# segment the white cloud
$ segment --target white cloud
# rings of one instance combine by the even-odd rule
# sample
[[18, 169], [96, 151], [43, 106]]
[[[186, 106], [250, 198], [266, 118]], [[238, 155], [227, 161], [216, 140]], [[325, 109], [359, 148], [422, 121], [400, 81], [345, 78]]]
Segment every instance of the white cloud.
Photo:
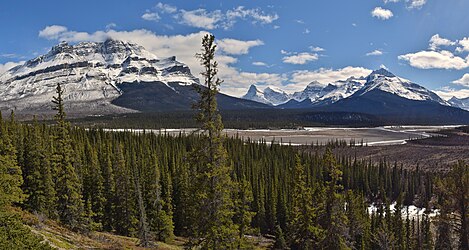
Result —
[[20, 65], [24, 64], [24, 61], [19, 61], [21, 62], [7, 62], [3, 64], [0, 64], [0, 75], [12, 68], [17, 66]]
[[60, 36], [59, 35], [67, 31], [67, 28], [63, 26], [57, 25], [50, 25], [52, 26], [47, 26], [42, 30], [39, 33], [39, 37], [45, 38], [48, 39], [56, 39]]
[[305, 70], [293, 72], [291, 81], [297, 84], [296, 87], [299, 89], [301, 89], [311, 82], [317, 81], [325, 86], [329, 83], [335, 82], [339, 80], [345, 80], [353, 76], [358, 77], [364, 77], [370, 74], [372, 70], [361, 67], [357, 67], [349, 66], [344, 68], [333, 70], [335, 69], [322, 68], [312, 71]]
[[309, 34], [311, 32], [307, 27], [303, 32], [303, 34]]
[[[172, 16], [181, 24], [193, 27], [206, 29], [210, 30], [218, 28], [228, 29], [234, 26], [235, 23], [239, 20], [249, 21], [254, 24], [258, 23], [263, 24], [270, 24], [280, 17], [275, 13], [267, 14], [258, 8], [254, 9], [247, 9], [242, 5], [224, 12], [220, 10], [215, 10], [211, 11], [201, 8], [193, 10], [178, 10], [176, 7], [160, 3], [155, 7], [160, 10], [160, 13], [176, 13]], [[274, 28], [278, 28], [280, 26], [274, 26]]]
[[233, 20], [237, 18], [247, 19], [248, 17], [253, 19], [253, 22], [258, 22], [264, 24], [269, 24], [273, 22], [279, 18], [279, 16], [275, 13], [271, 14], [267, 14], [257, 8], [258, 9], [247, 9], [246, 10], [244, 6], [238, 6], [238, 7], [232, 10], [230, 10], [226, 12], [226, 16], [228, 20]]
[[390, 3], [396, 3], [400, 1], [401, 0], [383, 0], [385, 4]]
[[283, 57], [283, 59], [282, 59], [284, 63], [295, 64], [305, 64], [309, 62], [318, 60], [319, 56], [318, 55], [314, 53], [303, 52], [301, 53]]
[[149, 21], [157, 21], [161, 19], [161, 17], [157, 14], [159, 13], [145, 13], [140, 17], [143, 19]]
[[267, 67], [268, 65], [266, 63], [258, 61], [256, 61], [251, 64], [255, 66], [260, 66]]
[[175, 13], [177, 11], [177, 7], [167, 4], [166, 4], [159, 2], [155, 7], [161, 11], [163, 13]]
[[406, 0], [407, 4], [407, 8], [412, 9], [419, 9], [423, 7], [423, 5], [425, 5], [427, 1], [428, 0]]
[[461, 46], [457, 48], [456, 51], [459, 53], [466, 52], [464, 51], [469, 51], [469, 37], [467, 37], [463, 38], [464, 39], [458, 41], [458, 45]]
[[314, 52], [321, 52], [325, 51], [325, 49], [321, 47], [309, 46], [309, 49]]
[[367, 53], [366, 52], [366, 56], [378, 56], [383, 55], [383, 52], [380, 50], [374, 50], [374, 51]]
[[282, 49], [281, 51], [280, 49], [280, 53], [283, 55], [289, 55], [292, 53], [287, 51], [286, 51]]
[[218, 23], [222, 20], [223, 17], [221, 11], [217, 10], [212, 12], [208, 12], [204, 9], [199, 9], [190, 11], [182, 10], [179, 16], [181, 23], [192, 27], [208, 29], [210, 30], [216, 28]]
[[250, 48], [253, 47], [263, 45], [264, 43], [260, 40], [245, 41], [233, 39], [224, 39], [217, 41], [217, 45], [220, 49], [221, 50], [227, 54], [236, 55], [246, 54], [248, 53]]
[[456, 44], [456, 43], [448, 39], [440, 37], [439, 34], [435, 34], [435, 35], [431, 37], [430, 41], [430, 45], [429, 46], [431, 50], [437, 50], [439, 47], [444, 46], [452, 46]]
[[457, 90], [453, 88], [447, 86], [445, 87], [444, 87], [439, 90], [433, 90], [436, 94], [446, 100], [448, 100], [452, 98], [453, 96], [459, 98], [465, 98], [469, 97], [469, 88], [465, 88]]
[[450, 51], [443, 50], [441, 51], [422, 51], [414, 53], [411, 53], [399, 56], [398, 59], [408, 61], [411, 66], [422, 69], [430, 69], [434, 68], [443, 69], [455, 69], [460, 70], [469, 67], [469, 63], [467, 57], [466, 59], [456, 56]]
[[469, 74], [467, 73], [465, 74], [459, 79], [452, 82], [452, 83], [464, 86], [469, 87]]
[[391, 18], [392, 16], [393, 18], [393, 14], [391, 10], [380, 8], [382, 7], [376, 7], [371, 13], [372, 16], [382, 20], [386, 20]]

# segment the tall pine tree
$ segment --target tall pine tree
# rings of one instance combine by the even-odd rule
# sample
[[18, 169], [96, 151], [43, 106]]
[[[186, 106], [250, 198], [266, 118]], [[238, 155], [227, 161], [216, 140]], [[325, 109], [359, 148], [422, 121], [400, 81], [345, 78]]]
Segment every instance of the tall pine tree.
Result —
[[202, 134], [200, 138], [201, 142], [191, 153], [190, 167], [193, 169], [191, 182], [193, 195], [192, 205], [194, 209], [193, 218], [194, 226], [192, 232], [192, 243], [206, 249], [228, 249], [236, 247], [239, 235], [237, 227], [233, 221], [234, 209], [233, 195], [235, 190], [235, 186], [231, 177], [232, 167], [228, 160], [227, 152], [224, 147], [222, 134], [223, 124], [218, 110], [216, 97], [221, 80], [216, 77], [218, 64], [214, 59], [216, 47], [214, 43], [214, 36], [206, 34], [202, 41], [202, 53], [197, 55], [203, 67], [204, 86], [197, 86], [196, 89], [200, 96], [200, 101], [194, 106], [199, 112], [196, 120], [201, 123]]
[[66, 121], [66, 115], [64, 109], [64, 105], [62, 96], [64, 92], [60, 83], [57, 84], [56, 92], [57, 96], [54, 96], [52, 101], [55, 105], [54, 109], [57, 113], [55, 119], [57, 123], [55, 137], [55, 151], [53, 157], [53, 161], [54, 165], [57, 170], [57, 177], [56, 186], [58, 205], [57, 209], [60, 221], [73, 229], [82, 229], [84, 225], [83, 215], [84, 207], [82, 198], [80, 181], [73, 165], [73, 151], [69, 134], [70, 126], [69, 122]]

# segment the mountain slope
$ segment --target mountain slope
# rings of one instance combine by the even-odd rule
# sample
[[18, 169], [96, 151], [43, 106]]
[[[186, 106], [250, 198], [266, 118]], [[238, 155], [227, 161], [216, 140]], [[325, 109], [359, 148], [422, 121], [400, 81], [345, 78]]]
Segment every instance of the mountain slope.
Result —
[[328, 106], [324, 107], [321, 111], [330, 112], [354, 112], [368, 114], [377, 116], [387, 123], [404, 124], [469, 124], [469, 112], [461, 109], [443, 105], [437, 102], [428, 100], [413, 100], [405, 98], [389, 92], [378, 89], [374, 89], [362, 94], [358, 93]]
[[456, 107], [467, 110], [469, 110], [469, 97], [463, 98], [458, 98], [453, 96], [449, 101], [448, 99], [448, 104], [449, 102], [451, 106]]
[[[72, 45], [63, 42], [55, 46], [46, 54], [37, 57], [9, 70], [0, 76], [0, 110], [13, 110], [26, 113], [51, 113], [51, 100], [54, 95], [57, 83], [61, 83], [64, 90], [64, 99], [68, 113], [78, 116], [112, 113], [123, 113], [148, 110], [156, 111], [165, 110], [190, 110], [197, 94], [191, 86], [199, 82], [198, 78], [193, 76], [188, 66], [177, 61], [175, 57], [160, 58], [136, 44], [115, 40], [107, 40], [103, 42], [84, 42]], [[266, 105], [220, 95], [221, 102], [220, 109], [251, 108], [265, 108]], [[183, 91], [179, 86], [186, 86]]]

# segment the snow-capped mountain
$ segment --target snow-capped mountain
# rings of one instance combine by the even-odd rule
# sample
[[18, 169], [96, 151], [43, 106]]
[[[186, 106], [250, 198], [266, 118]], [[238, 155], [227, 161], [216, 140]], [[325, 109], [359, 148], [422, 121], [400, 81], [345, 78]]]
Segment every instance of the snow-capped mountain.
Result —
[[169, 83], [174, 82], [184, 85], [190, 85], [199, 81], [191, 73], [189, 68], [184, 64], [177, 61], [175, 57], [165, 58], [160, 58], [146, 50], [141, 46], [127, 42], [109, 39], [103, 42], [84, 42], [72, 45], [63, 42], [55, 46], [47, 53], [24, 63], [9, 70], [0, 76], [0, 98], [2, 102], [1, 106], [21, 110], [34, 106], [41, 107], [50, 106], [50, 101], [55, 93], [57, 82], [61, 82], [65, 91], [64, 100], [68, 103], [75, 103], [78, 109], [79, 103], [86, 104], [81, 106], [89, 106], [93, 104], [103, 107], [109, 107], [114, 106], [109, 102], [122, 95], [121, 84], [126, 83], [157, 82], [170, 88]]
[[258, 90], [253, 84], [248, 92], [243, 98], [284, 108], [305, 108], [315, 106], [322, 106], [334, 103], [340, 100], [351, 97], [355, 95], [364, 95], [371, 91], [377, 90], [386, 92], [409, 100], [426, 101], [432, 101], [444, 105], [451, 105], [433, 92], [421, 86], [410, 81], [397, 76], [382, 68], [372, 72], [369, 76], [360, 78], [352, 77], [346, 80], [342, 80], [331, 83], [325, 86], [317, 81], [314, 81], [307, 85], [303, 91], [296, 92], [291, 95], [281, 90], [275, 90], [276, 96], [281, 96], [281, 99], [274, 99], [274, 101], [262, 91]]
[[266, 88], [262, 91], [258, 89], [256, 85], [251, 85], [249, 89], [246, 94], [242, 97], [244, 99], [258, 102], [270, 105], [274, 105], [274, 106], [288, 102], [291, 98], [289, 94], [282, 90], [278, 88], [270, 86]]
[[309, 99], [312, 101], [316, 100], [319, 96], [321, 91], [324, 87], [322, 84], [316, 81], [312, 81], [314, 82], [309, 83], [303, 91], [296, 92], [292, 94], [292, 99], [297, 101], [300, 102], [306, 100], [304, 99]]
[[469, 97], [463, 98], [458, 98], [453, 96], [449, 101], [448, 99], [448, 104], [449, 102], [451, 106], [456, 107], [467, 110], [469, 110]]
[[357, 95], [363, 95], [369, 92], [374, 90], [378, 90], [390, 93], [410, 100], [425, 101], [430, 101], [437, 102], [443, 105], [449, 105], [449, 104], [433, 92], [421, 86], [410, 81], [396, 76], [390, 72], [382, 68], [372, 72], [366, 79], [365, 85], [361, 89], [356, 92]]

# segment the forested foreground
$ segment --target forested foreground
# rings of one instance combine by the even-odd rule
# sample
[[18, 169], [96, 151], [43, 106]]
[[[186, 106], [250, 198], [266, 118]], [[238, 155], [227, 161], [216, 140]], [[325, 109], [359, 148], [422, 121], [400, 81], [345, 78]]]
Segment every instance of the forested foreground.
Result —
[[[223, 138], [222, 132], [223, 127], [214, 96], [221, 81], [216, 78], [216, 63], [212, 62], [214, 53], [213, 36], [206, 36], [203, 41], [204, 53], [199, 56], [205, 69], [206, 88], [198, 88], [202, 100], [195, 106], [199, 112], [197, 119], [204, 133], [187, 136], [183, 135], [174, 137], [150, 133], [108, 132], [103, 130], [72, 127], [66, 120], [60, 83], [54, 101], [57, 112], [55, 126], [36, 122], [25, 124], [16, 122], [13, 113], [9, 121], [0, 120], [0, 249], [49, 249], [41, 240], [24, 227], [12, 207], [17, 207], [56, 221], [78, 232], [102, 231], [139, 238], [141, 247], [157, 247], [156, 241], [171, 242], [176, 235], [187, 239], [186, 248], [205, 249], [254, 249], [252, 236], [262, 236], [273, 240], [272, 249], [468, 249], [468, 214], [469, 166], [461, 161], [450, 173], [433, 176], [429, 173], [405, 170], [397, 164], [390, 164], [384, 161], [378, 164], [332, 154], [333, 143], [319, 153], [304, 153], [293, 147], [273, 144], [245, 142], [236, 138]], [[409, 215], [403, 207], [413, 204], [427, 210], [422, 216]], [[439, 217], [430, 217], [430, 210], [438, 209]], [[390, 209], [393, 202], [397, 209]], [[371, 204], [377, 209], [368, 209]]]
[[[226, 209], [233, 234], [233, 245], [247, 235], [275, 235], [275, 248], [315, 249], [319, 248], [330, 249], [349, 248], [366, 249], [431, 249], [443, 249], [440, 244], [451, 244], [455, 249], [459, 241], [452, 238], [467, 239], [468, 166], [461, 163], [445, 180], [437, 181], [429, 173], [409, 172], [385, 163], [374, 165], [349, 158], [334, 157], [329, 150], [323, 155], [298, 154], [294, 148], [288, 146], [246, 143], [237, 139], [226, 139], [223, 144], [228, 154], [231, 181], [223, 188], [230, 196]], [[198, 240], [198, 229], [211, 219], [204, 211], [196, 210], [200, 191], [204, 186], [194, 170], [193, 152], [203, 141], [198, 135], [173, 137], [148, 133], [139, 135], [128, 132], [109, 132], [76, 128], [64, 131], [60, 126], [48, 126], [39, 124], [23, 125], [13, 121], [0, 121], [1, 141], [2, 207], [12, 203], [25, 209], [59, 221], [76, 230], [93, 230], [114, 232], [121, 235], [140, 236], [143, 227], [151, 240], [171, 241], [175, 234]], [[414, 204], [420, 207], [441, 208], [440, 218], [403, 216], [400, 209], [391, 212], [389, 204], [397, 200], [397, 207]], [[8, 245], [11, 215], [2, 214], [2, 243]], [[379, 208], [369, 215], [367, 208], [372, 201]], [[241, 242], [240, 248], [248, 247], [248, 242]], [[460, 216], [461, 211], [466, 213], [466, 218]]]

